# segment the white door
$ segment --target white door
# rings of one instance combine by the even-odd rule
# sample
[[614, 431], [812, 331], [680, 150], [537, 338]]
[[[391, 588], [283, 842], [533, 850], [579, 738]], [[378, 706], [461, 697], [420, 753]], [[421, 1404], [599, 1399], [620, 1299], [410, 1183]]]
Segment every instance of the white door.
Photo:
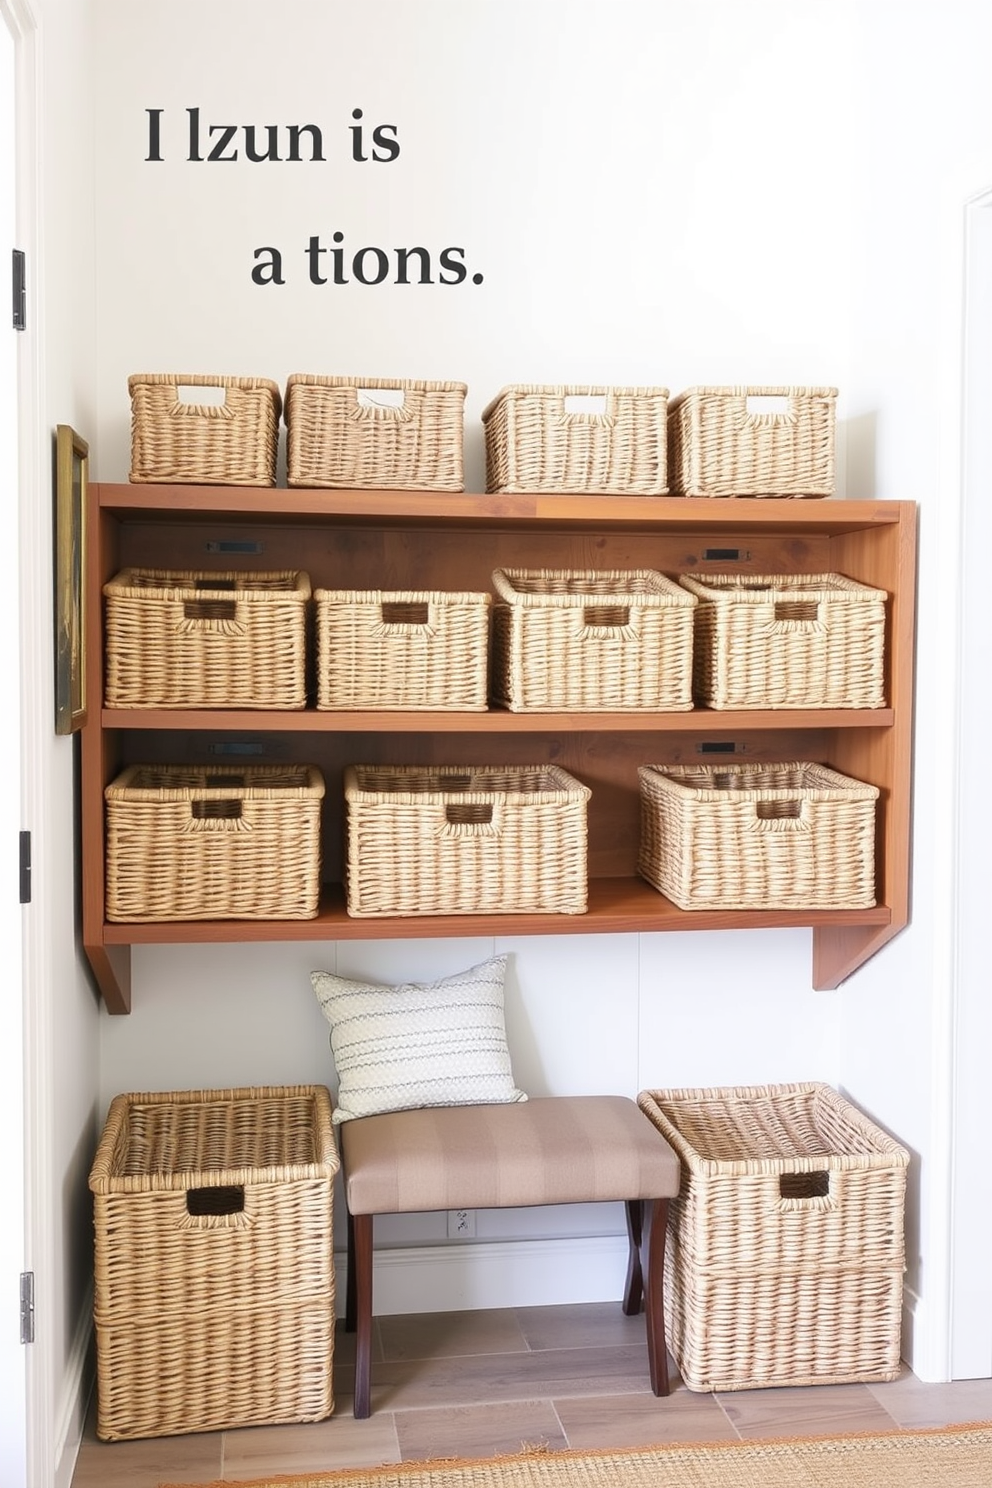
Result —
[[[20, 1275], [25, 1268], [24, 1143], [25, 1134], [23, 1005], [21, 940], [23, 911], [20, 906], [18, 841], [21, 826], [19, 584], [0, 585], [0, 689], [5, 725], [6, 788], [0, 791], [0, 943], [3, 947], [4, 983], [0, 992], [0, 1130], [4, 1132], [5, 1174], [4, 1224], [0, 1225], [0, 1460], [5, 1488], [26, 1484], [26, 1346], [21, 1342], [19, 1322]], [[0, 299], [0, 500], [11, 517], [18, 509], [17, 416], [17, 331], [13, 330], [9, 278], [15, 241], [15, 42], [0, 7], [0, 248], [5, 282]]]

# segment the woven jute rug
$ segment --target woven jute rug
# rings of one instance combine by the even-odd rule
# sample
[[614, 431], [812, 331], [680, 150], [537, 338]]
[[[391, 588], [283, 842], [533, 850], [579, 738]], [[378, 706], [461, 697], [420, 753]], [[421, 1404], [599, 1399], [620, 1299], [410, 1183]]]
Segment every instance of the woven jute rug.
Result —
[[733, 1443], [664, 1445], [626, 1450], [577, 1451], [537, 1449], [512, 1456], [481, 1460], [443, 1459], [386, 1466], [201, 1484], [202, 1488], [302, 1488], [669, 1488], [843, 1488], [989, 1488], [992, 1483], [992, 1421], [947, 1429]]

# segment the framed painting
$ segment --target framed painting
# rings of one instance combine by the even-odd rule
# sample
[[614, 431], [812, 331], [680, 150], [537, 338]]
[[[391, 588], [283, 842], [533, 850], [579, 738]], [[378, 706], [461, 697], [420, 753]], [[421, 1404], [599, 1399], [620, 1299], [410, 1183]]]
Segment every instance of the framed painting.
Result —
[[88, 474], [88, 443], [69, 426], [59, 424], [56, 431], [55, 590], [55, 721], [57, 734], [72, 734], [86, 723], [85, 574], [85, 520]]

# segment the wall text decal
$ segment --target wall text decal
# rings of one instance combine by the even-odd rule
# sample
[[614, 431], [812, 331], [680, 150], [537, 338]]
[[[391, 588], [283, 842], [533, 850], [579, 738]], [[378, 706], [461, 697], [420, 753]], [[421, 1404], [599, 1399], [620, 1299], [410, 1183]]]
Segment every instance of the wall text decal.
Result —
[[[309, 283], [316, 285], [457, 285], [469, 282], [477, 286], [485, 282], [482, 272], [469, 273], [464, 246], [450, 245], [434, 251], [423, 245], [386, 248], [369, 244], [358, 246], [347, 244], [344, 231], [334, 230], [326, 241], [318, 234], [311, 235], [301, 253]], [[179, 133], [185, 162], [195, 165], [326, 164], [324, 132], [316, 123], [264, 124], [238, 124], [209, 120], [199, 106], [187, 108]], [[354, 108], [348, 128], [351, 162], [359, 164], [393, 164], [401, 154], [397, 124], [367, 124], [362, 108]], [[258, 286], [285, 285], [287, 269], [283, 251], [272, 244], [254, 248], [250, 280]], [[167, 158], [165, 109], [149, 107], [147, 114], [147, 163], [163, 163]]]

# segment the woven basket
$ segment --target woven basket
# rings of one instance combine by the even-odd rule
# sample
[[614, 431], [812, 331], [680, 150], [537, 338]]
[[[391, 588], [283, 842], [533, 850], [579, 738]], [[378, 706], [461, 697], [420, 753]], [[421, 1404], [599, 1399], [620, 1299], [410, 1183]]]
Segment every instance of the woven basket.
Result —
[[486, 710], [488, 696], [489, 623], [491, 596], [487, 593], [316, 590], [317, 709]]
[[108, 1440], [324, 1419], [332, 1413], [335, 1286], [333, 1255], [333, 1182], [339, 1166], [328, 1091], [319, 1085], [119, 1095], [112, 1101], [89, 1177], [95, 1224], [95, 1319], [98, 1361], [98, 1436]]
[[[287, 477], [290, 487], [366, 488], [463, 491], [464, 401], [468, 385], [459, 382], [356, 378], [294, 374], [288, 378], [285, 402], [287, 433]], [[403, 391], [402, 407], [374, 400], [388, 389]]]
[[827, 1085], [812, 1082], [772, 1086], [643, 1091], [637, 1103], [679, 1155], [682, 1171], [680, 1195], [670, 1202], [666, 1268], [666, 1332], [687, 1388], [705, 1392], [781, 1386], [893, 1380], [899, 1375], [904, 1244], [904, 1201], [909, 1153]]
[[790, 575], [715, 575], [700, 579], [683, 573], [679, 582], [699, 599], [695, 614], [694, 693], [698, 702], [717, 709], [788, 708], [883, 708], [886, 593], [835, 573]]
[[320, 887], [320, 813], [325, 784], [318, 770], [306, 765], [249, 765], [237, 770], [221, 766], [129, 766], [106, 789], [106, 918], [126, 922], [219, 919], [303, 919], [317, 916]]
[[597, 572], [593, 571], [496, 569], [492, 577], [497, 599], [494, 609], [493, 688], [495, 699], [512, 711], [687, 710], [692, 707], [693, 596], [659, 573], [648, 570]]
[[[669, 391], [665, 388], [515, 385], [504, 388], [483, 410], [488, 492], [592, 492], [612, 494], [665, 495], [669, 486], [666, 420]], [[570, 406], [571, 400], [584, 404], [591, 401], [596, 409]]]
[[668, 410], [670, 478], [673, 495], [710, 497], [826, 497], [833, 494], [835, 483], [835, 410], [837, 389], [828, 387], [735, 387], [694, 387], [672, 398]]
[[[281, 400], [278, 384], [267, 379], [190, 374], [134, 374], [127, 380], [131, 401], [131, 481], [141, 483], [181, 483], [260, 486], [275, 486]], [[198, 403], [184, 393], [195, 388], [224, 389], [224, 401]]]
[[876, 787], [849, 778], [818, 764], [800, 762], [777, 764], [668, 765], [639, 767], [641, 820], [638, 870], [654, 887], [682, 909], [863, 909], [875, 904], [874, 863]]
[[108, 708], [304, 708], [306, 704], [306, 619], [311, 590], [309, 576], [302, 572], [216, 573], [126, 568], [105, 585], [105, 695]]
[[585, 912], [587, 900], [587, 806], [590, 790], [556, 766], [437, 766], [355, 766], [345, 770], [347, 814], [347, 907], [349, 915], [359, 916]]

